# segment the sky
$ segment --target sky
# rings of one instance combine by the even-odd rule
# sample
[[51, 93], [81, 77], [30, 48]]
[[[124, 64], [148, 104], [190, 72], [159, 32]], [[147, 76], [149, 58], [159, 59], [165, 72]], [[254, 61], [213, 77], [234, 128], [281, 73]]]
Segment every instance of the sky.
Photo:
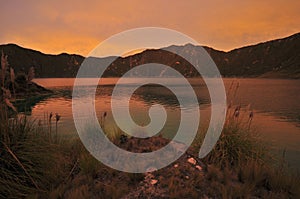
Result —
[[0, 11], [0, 22], [1, 26], [0, 37], [0, 44], [13, 43], [29, 48], [52, 54], [58, 54], [63, 52], [80, 54], [85, 56], [101, 42], [115, 34], [134, 28], [149, 27], [159, 27], [172, 29], [187, 35], [203, 45], [226, 51], [243, 46], [288, 36], [300, 31], [300, 0], [294, 0], [268, 0], [264, 1], [252, 0], [221, 0], [203, 1], [199, 0], [179, 1], [138, 0], [124, 1], [103, 1], [99, 0], [83, 1], [39, 0], [12, 0], [8, 1], [0, 0], [1, 4]]

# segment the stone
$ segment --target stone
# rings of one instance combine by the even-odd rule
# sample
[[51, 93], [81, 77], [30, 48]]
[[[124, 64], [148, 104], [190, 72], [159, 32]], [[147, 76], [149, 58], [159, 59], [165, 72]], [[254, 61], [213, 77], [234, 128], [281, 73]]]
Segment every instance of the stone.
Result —
[[196, 165], [196, 169], [199, 169], [197, 170], [202, 171], [202, 167], [198, 165]]
[[157, 184], [158, 180], [154, 179], [153, 178], [150, 182], [151, 185], [153, 185]]
[[196, 160], [195, 159], [191, 157], [191, 158], [188, 159], [188, 162], [194, 165], [196, 165]]

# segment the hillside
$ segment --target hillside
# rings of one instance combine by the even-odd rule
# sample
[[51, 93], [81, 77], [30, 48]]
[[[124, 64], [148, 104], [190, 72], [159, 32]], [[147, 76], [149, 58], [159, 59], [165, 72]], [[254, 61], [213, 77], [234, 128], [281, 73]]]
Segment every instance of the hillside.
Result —
[[51, 55], [42, 53], [38, 51], [33, 50], [24, 48], [14, 44], [9, 44], [5, 45], [1, 45], [0, 50], [4, 52], [8, 57], [8, 64], [14, 68], [16, 72], [27, 72], [32, 65], [35, 69], [35, 73], [36, 77], [75, 77], [78, 69], [84, 58], [83, 56], [72, 54], [72, 55], [64, 53], [57, 55]]
[[[291, 36], [285, 38], [265, 42], [232, 50], [228, 52], [219, 51], [208, 47], [204, 47], [206, 51], [210, 54], [218, 67], [222, 75], [226, 77], [263, 77], [286, 78], [300, 78], [300, 32]], [[7, 54], [9, 63], [17, 72], [26, 71], [32, 66], [35, 66], [36, 77], [75, 77], [79, 67], [84, 59], [81, 55], [63, 53], [58, 55], [54, 55], [44, 54], [34, 50], [23, 48], [14, 44], [7, 44], [5, 45], [0, 45], [0, 50]], [[200, 47], [189, 44], [182, 46], [171, 46], [161, 49], [149, 49], [137, 54], [123, 58], [119, 57], [106, 71], [104, 76], [121, 76], [125, 72], [131, 68], [138, 65], [153, 62], [169, 65], [188, 77], [198, 76], [194, 68], [186, 61], [180, 57], [165, 50], [171, 49], [176, 52], [181, 52], [197, 62]], [[112, 58], [98, 58], [97, 62], [100, 66]]]

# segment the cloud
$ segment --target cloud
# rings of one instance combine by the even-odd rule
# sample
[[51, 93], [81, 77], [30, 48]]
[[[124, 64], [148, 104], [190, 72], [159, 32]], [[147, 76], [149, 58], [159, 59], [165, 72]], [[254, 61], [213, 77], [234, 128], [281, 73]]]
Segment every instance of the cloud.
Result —
[[26, 1], [9, 1], [0, 7], [1, 28], [0, 35], [0, 43], [16, 43], [31, 48], [37, 49], [47, 53], [59, 53], [64, 52], [86, 54], [100, 42], [112, 35], [128, 29], [147, 26], [156, 26], [174, 29], [190, 36], [200, 43], [222, 50], [226, 50], [245, 45], [290, 35], [300, 30], [300, 14], [298, 10], [300, 2], [295, 0], [283, 1], [240, 1], [236, 0], [226, 1], [221, 0], [213, 1], [161, 1], [155, 0], [150, 2], [134, 0], [130, 1], [60, 1], [56, 0], [50, 1], [40, 1], [28, 0]]

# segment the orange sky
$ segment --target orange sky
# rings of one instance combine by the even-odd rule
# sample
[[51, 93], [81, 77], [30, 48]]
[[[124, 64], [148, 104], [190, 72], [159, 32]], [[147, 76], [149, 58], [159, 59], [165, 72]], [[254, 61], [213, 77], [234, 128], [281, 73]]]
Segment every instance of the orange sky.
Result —
[[0, 39], [0, 44], [9, 43], [15, 43], [24, 47], [35, 49], [47, 53], [57, 54], [63, 52], [86, 55], [102, 41], [112, 35], [128, 29], [149, 26], [155, 26], [173, 29], [188, 35], [202, 44], [226, 51], [238, 47], [287, 36], [300, 31], [300, 0], [246, 1], [233, 0], [199, 1], [194, 0], [188, 1], [160, 1], [156, 0], [148, 1], [135, 0], [129, 1], [101, 1], [97, 0], [89, 1], [58, 1], [12, 0], [1, 4], [0, 11], [1, 24]]

